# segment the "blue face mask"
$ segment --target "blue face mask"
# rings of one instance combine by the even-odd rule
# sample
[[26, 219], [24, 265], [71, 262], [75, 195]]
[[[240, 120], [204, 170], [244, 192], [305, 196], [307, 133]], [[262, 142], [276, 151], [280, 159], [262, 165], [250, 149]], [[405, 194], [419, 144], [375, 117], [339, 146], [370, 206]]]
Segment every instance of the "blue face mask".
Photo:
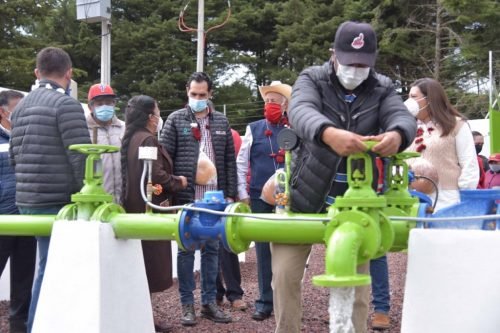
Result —
[[64, 93], [69, 96], [71, 95], [71, 90], [72, 92], [71, 85], [71, 80], [70, 80]]
[[114, 106], [110, 105], [103, 105], [95, 107], [94, 113], [96, 118], [100, 121], [105, 122], [109, 121], [114, 115]]
[[193, 112], [201, 112], [205, 110], [207, 108], [208, 104], [208, 100], [206, 99], [199, 100], [189, 97], [189, 103], [188, 101], [189, 106]]

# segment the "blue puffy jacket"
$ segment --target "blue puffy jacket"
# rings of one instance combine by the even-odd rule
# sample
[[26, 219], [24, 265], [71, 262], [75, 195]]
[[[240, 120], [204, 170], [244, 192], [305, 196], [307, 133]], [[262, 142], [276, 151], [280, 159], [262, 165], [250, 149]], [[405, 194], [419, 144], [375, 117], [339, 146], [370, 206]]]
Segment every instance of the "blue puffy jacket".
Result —
[[16, 187], [14, 168], [10, 165], [8, 149], [9, 145], [9, 141], [10, 135], [0, 128], [0, 214], [17, 214], [18, 212], [17, 208], [15, 204], [15, 185]]

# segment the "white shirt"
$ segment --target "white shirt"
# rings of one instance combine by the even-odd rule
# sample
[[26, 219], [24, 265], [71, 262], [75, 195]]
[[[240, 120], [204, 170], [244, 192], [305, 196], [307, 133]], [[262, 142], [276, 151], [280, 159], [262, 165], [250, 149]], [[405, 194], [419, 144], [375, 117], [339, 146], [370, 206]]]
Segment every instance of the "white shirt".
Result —
[[253, 140], [252, 132], [249, 125], [247, 125], [244, 137], [242, 139], [242, 143], [236, 160], [237, 166], [238, 195], [240, 200], [249, 198], [249, 195], [247, 191], [247, 177], [249, 168], [250, 156], [250, 151], [252, 146]]

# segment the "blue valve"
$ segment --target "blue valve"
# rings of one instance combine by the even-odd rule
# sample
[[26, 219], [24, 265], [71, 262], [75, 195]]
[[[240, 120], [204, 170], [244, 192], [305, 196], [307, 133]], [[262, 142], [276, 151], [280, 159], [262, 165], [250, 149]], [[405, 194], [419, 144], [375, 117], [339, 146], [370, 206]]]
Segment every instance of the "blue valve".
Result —
[[[225, 240], [225, 232], [224, 225], [225, 217], [207, 212], [201, 212], [189, 210], [184, 210], [181, 215], [179, 223], [179, 235], [184, 248], [188, 250], [194, 250], [199, 249], [204, 245], [207, 240]], [[206, 191], [202, 200], [197, 201], [192, 204], [193, 207], [202, 208], [218, 211], [224, 211], [229, 203], [225, 199], [223, 191]]]

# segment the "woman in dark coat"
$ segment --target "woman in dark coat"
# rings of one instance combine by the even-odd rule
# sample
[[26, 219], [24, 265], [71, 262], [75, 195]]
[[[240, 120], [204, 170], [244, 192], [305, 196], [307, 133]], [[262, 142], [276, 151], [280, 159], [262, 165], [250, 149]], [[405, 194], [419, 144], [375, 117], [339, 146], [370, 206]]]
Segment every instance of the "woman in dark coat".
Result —
[[[156, 102], [152, 97], [141, 95], [132, 98], [128, 103], [126, 110], [126, 127], [121, 149], [122, 176], [123, 180], [122, 203], [127, 213], [145, 213], [146, 205], [141, 195], [140, 185], [146, 187], [146, 183], [141, 184], [140, 180], [143, 168], [143, 161], [138, 159], [138, 151], [140, 146], [149, 146], [158, 148], [158, 157], [153, 163], [152, 183], [161, 185], [162, 193], [158, 195], [153, 195], [153, 202], [157, 204], [168, 202], [172, 202], [172, 195], [187, 186], [187, 181], [185, 177], [172, 175], [172, 169], [173, 164], [169, 155], [158, 142], [156, 135], [160, 122], [160, 113]], [[143, 254], [150, 293], [163, 291], [172, 285], [172, 274], [171, 245], [170, 241], [142, 241]], [[155, 330], [164, 332], [169, 330], [166, 324], [161, 324], [155, 320]]]

